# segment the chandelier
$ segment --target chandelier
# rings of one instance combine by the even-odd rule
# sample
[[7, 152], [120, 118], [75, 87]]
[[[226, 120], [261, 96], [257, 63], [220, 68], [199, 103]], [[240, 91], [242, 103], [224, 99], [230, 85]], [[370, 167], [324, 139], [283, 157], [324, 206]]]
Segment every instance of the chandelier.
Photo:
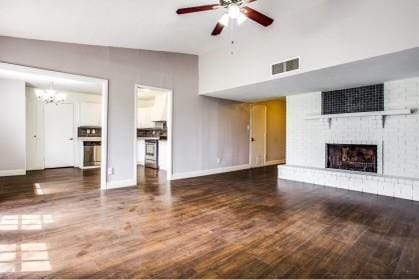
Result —
[[51, 84], [50, 88], [45, 90], [39, 89], [36, 90], [36, 95], [39, 101], [43, 102], [46, 104], [54, 103], [54, 104], [58, 105], [64, 103], [66, 99], [66, 95], [62, 93], [58, 93], [57, 91], [53, 89], [53, 85]]

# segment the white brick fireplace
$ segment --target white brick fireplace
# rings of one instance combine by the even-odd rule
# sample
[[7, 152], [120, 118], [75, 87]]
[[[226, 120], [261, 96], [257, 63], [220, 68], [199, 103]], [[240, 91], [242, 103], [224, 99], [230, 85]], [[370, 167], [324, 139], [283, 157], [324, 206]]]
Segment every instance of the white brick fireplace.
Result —
[[[333, 118], [311, 117], [321, 115], [321, 92], [298, 95], [287, 97], [287, 165], [279, 166], [279, 178], [298, 181], [370, 193], [419, 201], [419, 116], [417, 112], [419, 105], [419, 78], [384, 83], [384, 103], [385, 111], [390, 113], [386, 116], [377, 114], [363, 113], [345, 117]], [[328, 169], [326, 167], [326, 144], [352, 144], [377, 145], [377, 173], [369, 173]]]

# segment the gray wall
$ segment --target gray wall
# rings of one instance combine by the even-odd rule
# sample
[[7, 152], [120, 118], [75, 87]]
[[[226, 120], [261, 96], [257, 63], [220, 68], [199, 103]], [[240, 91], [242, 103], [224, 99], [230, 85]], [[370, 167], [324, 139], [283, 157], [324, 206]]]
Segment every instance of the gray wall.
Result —
[[[198, 57], [191, 55], [107, 47], [103, 47], [20, 39], [0, 36], [0, 61], [9, 63], [107, 79], [109, 80], [109, 167], [114, 167], [115, 173], [109, 181], [131, 180], [133, 176], [133, 165], [134, 159], [133, 142], [135, 121], [134, 102], [134, 83], [170, 89], [174, 90], [174, 137], [173, 164], [174, 174], [248, 163], [248, 140], [247, 136], [248, 112], [245, 106], [239, 103], [198, 96]], [[221, 154], [223, 158], [221, 164], [217, 164], [216, 158]]]
[[21, 170], [23, 172], [26, 168], [26, 124], [25, 83], [21, 81], [17, 81], [0, 79], [0, 173], [4, 172]]

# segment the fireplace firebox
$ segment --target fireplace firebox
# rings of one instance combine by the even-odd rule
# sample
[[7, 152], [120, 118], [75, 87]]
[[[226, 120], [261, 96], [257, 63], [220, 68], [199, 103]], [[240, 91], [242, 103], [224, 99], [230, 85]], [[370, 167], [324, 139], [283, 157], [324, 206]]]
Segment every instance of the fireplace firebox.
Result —
[[377, 145], [369, 145], [347, 144], [326, 144], [326, 168], [335, 169], [355, 171], [377, 173], [378, 168], [377, 163], [377, 152], [378, 148]]

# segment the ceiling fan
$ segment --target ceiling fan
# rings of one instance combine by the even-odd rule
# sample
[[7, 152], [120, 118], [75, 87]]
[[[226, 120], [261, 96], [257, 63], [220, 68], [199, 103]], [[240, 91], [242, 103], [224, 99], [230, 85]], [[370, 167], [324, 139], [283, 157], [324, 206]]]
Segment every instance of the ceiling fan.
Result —
[[274, 21], [273, 19], [247, 6], [247, 4], [257, 1], [258, 0], [219, 0], [219, 4], [207, 5], [186, 8], [178, 9], [176, 14], [186, 14], [198, 12], [215, 10], [220, 9], [224, 9], [226, 12], [217, 23], [212, 33], [213, 36], [220, 35], [226, 25], [227, 27], [230, 19], [235, 19], [239, 25], [245, 21], [248, 18], [266, 27], [272, 24]]

